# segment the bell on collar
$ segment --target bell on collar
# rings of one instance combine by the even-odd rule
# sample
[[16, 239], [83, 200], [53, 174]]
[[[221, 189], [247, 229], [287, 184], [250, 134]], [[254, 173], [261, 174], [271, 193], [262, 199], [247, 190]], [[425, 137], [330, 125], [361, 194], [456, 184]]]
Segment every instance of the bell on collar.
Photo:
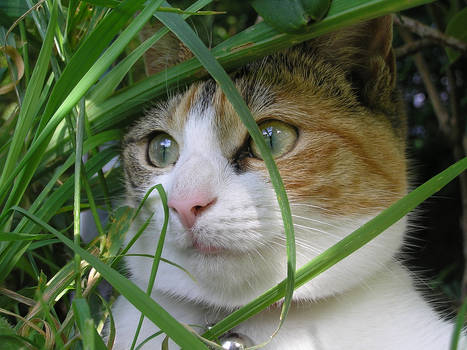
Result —
[[248, 347], [250, 347], [254, 345], [253, 341], [247, 336], [243, 334], [232, 332], [233, 333], [228, 333], [220, 337], [219, 338], [220, 345], [221, 345], [223, 349], [230, 350], [243, 350]]

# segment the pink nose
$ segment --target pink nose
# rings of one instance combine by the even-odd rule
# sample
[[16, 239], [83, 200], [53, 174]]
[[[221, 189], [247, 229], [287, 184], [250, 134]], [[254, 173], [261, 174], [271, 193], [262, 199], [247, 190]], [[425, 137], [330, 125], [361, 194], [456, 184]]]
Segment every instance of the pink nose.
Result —
[[185, 228], [192, 228], [198, 216], [208, 208], [215, 203], [216, 199], [209, 195], [208, 194], [198, 193], [183, 199], [175, 198], [169, 199], [168, 204], [169, 208], [171, 208], [177, 213], [179, 217], [181, 222]]

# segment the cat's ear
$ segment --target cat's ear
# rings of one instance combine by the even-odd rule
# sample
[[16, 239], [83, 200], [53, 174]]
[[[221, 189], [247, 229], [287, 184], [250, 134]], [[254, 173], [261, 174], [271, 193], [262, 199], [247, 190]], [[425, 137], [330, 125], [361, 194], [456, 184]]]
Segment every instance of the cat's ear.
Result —
[[388, 108], [393, 101], [396, 82], [396, 75], [395, 58], [392, 47], [393, 34], [392, 29], [392, 16], [389, 15], [354, 25], [318, 38], [319, 49], [326, 59], [343, 68], [346, 72], [365, 104]]
[[340, 30], [322, 37], [320, 41], [320, 47], [323, 53], [338, 64], [354, 74], [363, 81], [378, 79], [378, 76], [382, 73], [381, 70], [386, 70], [394, 80], [395, 72], [395, 60], [392, 48], [392, 16], [388, 15], [358, 24]]
[[[146, 74], [149, 76], [160, 72], [161, 71], [186, 60], [193, 57], [193, 55], [189, 49], [171, 32], [169, 32], [156, 42], [144, 55], [144, 61]], [[160, 22], [147, 23], [140, 32], [139, 35], [142, 42], [156, 33], [160, 29], [164, 27]]]

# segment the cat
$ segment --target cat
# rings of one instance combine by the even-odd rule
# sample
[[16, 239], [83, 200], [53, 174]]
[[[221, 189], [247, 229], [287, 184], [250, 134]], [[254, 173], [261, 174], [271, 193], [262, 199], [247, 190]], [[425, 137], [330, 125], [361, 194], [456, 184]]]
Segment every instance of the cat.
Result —
[[[296, 236], [298, 267], [302, 266], [405, 195], [407, 191], [406, 118], [396, 85], [395, 59], [392, 49], [392, 18], [386, 16], [334, 32], [248, 64], [232, 74], [232, 78], [250, 108], [278, 166], [290, 201]], [[167, 192], [170, 217], [163, 257], [186, 268], [196, 281], [178, 267], [165, 263], [160, 264], [152, 297], [179, 321], [207, 327], [283, 280], [286, 275], [286, 248], [281, 215], [267, 171], [256, 146], [220, 88], [212, 79], [192, 84], [186, 91], [157, 104], [130, 129], [123, 142], [123, 160], [128, 204], [136, 207], [151, 186], [161, 183]], [[417, 289], [416, 278], [403, 265], [397, 255], [403, 243], [408, 221], [405, 217], [371, 242], [297, 290], [286, 323], [265, 349], [321, 350], [340, 349], [448, 349], [454, 326], [436, 314]], [[255, 345], [267, 341], [278, 325], [280, 306], [272, 306], [232, 330]], [[135, 254], [154, 254], [164, 216], [160, 198], [154, 190], [145, 206], [140, 225], [151, 213], [155, 213], [150, 225], [129, 252]], [[115, 350], [129, 350], [141, 312], [120, 296], [113, 307], [116, 330]], [[152, 263], [148, 258], [133, 256], [126, 259], [132, 281], [146, 290]], [[145, 318], [138, 343], [159, 330]], [[146, 344], [142, 349], [159, 349], [165, 336], [159, 335]], [[128, 241], [135, 234], [136, 228], [127, 236]]]

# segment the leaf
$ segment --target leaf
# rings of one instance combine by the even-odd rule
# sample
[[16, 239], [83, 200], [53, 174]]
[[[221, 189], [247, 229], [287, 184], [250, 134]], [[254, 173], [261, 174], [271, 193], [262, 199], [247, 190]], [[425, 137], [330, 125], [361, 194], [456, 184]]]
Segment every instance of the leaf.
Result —
[[239, 116], [258, 148], [267, 168], [273, 186], [276, 194], [278, 204], [281, 211], [286, 239], [287, 261], [287, 277], [285, 299], [282, 307], [281, 318], [279, 327], [283, 324], [292, 300], [296, 263], [294, 230], [291, 215], [290, 207], [285, 189], [277, 167], [252, 114], [233, 82], [222, 67], [209, 50], [191, 28], [179, 15], [167, 13], [156, 12], [155, 16], [175, 34], [194, 54], [219, 85]]
[[24, 233], [8, 232], [0, 232], [0, 241], [21, 241], [40, 240], [47, 239], [53, 237], [53, 235], [49, 234], [28, 234]]
[[330, 0], [253, 0], [252, 5], [255, 9], [263, 18], [265, 22], [282, 32], [291, 33], [303, 31], [306, 29], [307, 25], [314, 21], [322, 19], [329, 9], [331, 2]]
[[[449, 22], [447, 26], [445, 31], [446, 35], [448, 35], [456, 38], [467, 43], [467, 30], [466, 26], [467, 20], [467, 7], [466, 7], [455, 15], [453, 17]], [[461, 55], [461, 53], [449, 47], [446, 47], [446, 52], [449, 58], [450, 63], [454, 63]]]
[[108, 350], [105, 344], [100, 336], [97, 332], [92, 318], [89, 306], [86, 299], [80, 298], [75, 298], [72, 303], [73, 312], [77, 322], [76, 323], [80, 331], [84, 350]]
[[[6, 332], [2, 332], [0, 329], [0, 341], [2, 345], [2, 350], [24, 350], [29, 349], [32, 347], [29, 345], [33, 345], [32, 349], [37, 348], [31, 341], [26, 338], [19, 336], [15, 334], [14, 333], [10, 334]], [[28, 346], [25, 345], [27, 344]]]
[[265, 22], [282, 32], [289, 32], [287, 33], [297, 32], [305, 28], [309, 21], [309, 18], [304, 10], [300, 0], [253, 0], [252, 5], [258, 14], [262, 16]]
[[0, 46], [0, 51], [2, 51], [11, 58], [14, 63], [16, 67], [16, 72], [17, 76], [15, 81], [11, 82], [6, 85], [0, 87], [0, 95], [6, 94], [14, 89], [24, 75], [24, 63], [22, 58], [18, 51], [14, 47], [8, 46]]
[[[61, 187], [54, 191], [52, 195], [48, 197], [46, 205], [37, 205], [37, 211], [33, 213], [43, 220], [47, 221], [54, 216], [58, 209], [62, 206], [64, 202], [71, 198], [73, 187], [74, 176], [71, 176]], [[30, 242], [26, 241], [21, 242], [10, 242], [0, 253], [0, 282], [7, 278], [10, 272], [29, 246]], [[99, 153], [87, 161], [85, 165], [87, 176], [90, 177], [94, 174], [119, 153], [115, 148], [108, 148]], [[37, 229], [37, 224], [23, 219], [18, 226], [17, 229], [27, 233], [30, 233]], [[53, 185], [53, 182], [48, 184]]]
[[[164, 26], [141, 44], [120, 62], [95, 85], [92, 91], [89, 95], [89, 101], [94, 104], [102, 101], [109, 96], [123, 79], [130, 69], [140, 57], [162, 37], [170, 31], [166, 28]], [[199, 0], [186, 9], [188, 11], [196, 11], [210, 3], [213, 0]], [[182, 17], [188, 18], [190, 14], [187, 14]]]
[[7, 28], [11, 26], [15, 20], [24, 14], [29, 8], [25, 0], [0, 0], [0, 25], [1, 25]]
[[[163, 205], [164, 213], [164, 222], [161, 231], [159, 239], [154, 256], [149, 279], [146, 292], [148, 296], [151, 296], [159, 265], [161, 258], [162, 250], [164, 245], [168, 222], [169, 216], [169, 211], [167, 203], [167, 196], [165, 191], [161, 184], [154, 186], [158, 191]], [[141, 314], [139, 321], [133, 340], [131, 347], [131, 350], [134, 350], [139, 333], [145, 316]], [[148, 193], [153, 190], [151, 188]]]
[[84, 2], [94, 5], [110, 8], [114, 8], [120, 5], [121, 2], [116, 0], [84, 0]]
[[327, 13], [329, 9], [331, 4], [331, 0], [302, 0], [302, 5], [305, 11], [308, 15], [314, 21], [318, 21], [322, 19]]
[[452, 335], [450, 347], [450, 350], [457, 350], [458, 348], [459, 340], [462, 338], [463, 332], [462, 332], [466, 315], [467, 313], [467, 298], [464, 298], [464, 300], [458, 312], [454, 331]]
[[[23, 194], [40, 162], [54, 131], [63, 119], [83, 96], [92, 84], [98, 79], [125, 48], [128, 43], [147, 21], [151, 15], [159, 6], [161, 0], [151, 0], [146, 6], [107, 49], [104, 55], [100, 55], [108, 44], [132, 16], [144, 0], [127, 0], [122, 3], [103, 19], [92, 33], [83, 43], [67, 65], [52, 91], [44, 112], [33, 143], [18, 164], [19, 153], [15, 153], [10, 159], [9, 166], [15, 165], [14, 170], [4, 171], [0, 180], [0, 204], [8, 194], [8, 199], [4, 207], [8, 208], [19, 203]], [[21, 172], [11, 191], [6, 190], [13, 182], [15, 177]]]
[[[84, 98], [81, 100], [76, 128], [75, 132], [76, 136], [75, 147], [74, 192], [73, 225], [74, 242], [79, 245], [80, 239], [80, 223], [81, 205], [80, 207], [81, 199], [81, 178], [82, 174], [81, 170], [83, 150], [85, 108], [84, 105]], [[81, 273], [80, 264], [81, 258], [77, 255], [74, 256], [77, 276], [76, 277], [75, 288], [76, 296], [81, 297]], [[94, 344], [93, 340], [90, 341]]]
[[113, 256], [117, 254], [124, 240], [125, 235], [127, 232], [130, 226], [134, 212], [133, 208], [127, 207], [119, 207], [115, 212], [109, 219], [108, 227], [106, 231], [108, 232], [106, 241], [110, 244], [109, 250], [109, 254]]
[[40, 51], [38, 59], [27, 89], [23, 101], [12, 141], [0, 180], [1, 185], [8, 174], [10, 174], [17, 165], [17, 161], [24, 146], [26, 136], [31, 130], [37, 111], [37, 104], [45, 79], [52, 50], [55, 29], [57, 22], [57, 3], [55, 2], [51, 12], [49, 26], [48, 24], [46, 37]]

